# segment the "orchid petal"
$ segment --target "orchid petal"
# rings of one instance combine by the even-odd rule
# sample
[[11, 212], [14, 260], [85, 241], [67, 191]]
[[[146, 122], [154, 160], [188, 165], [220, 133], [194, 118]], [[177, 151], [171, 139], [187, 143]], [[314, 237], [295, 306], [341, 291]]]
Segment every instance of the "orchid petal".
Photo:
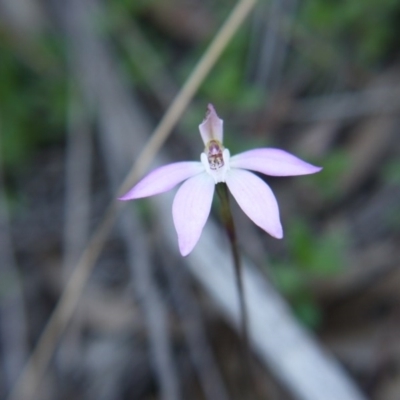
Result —
[[261, 148], [244, 152], [231, 157], [230, 166], [233, 168], [241, 168], [259, 172], [271, 176], [289, 176], [313, 174], [320, 171], [322, 168], [310, 164], [283, 150], [272, 148]]
[[199, 126], [200, 133], [205, 146], [208, 144], [210, 140], [218, 140], [221, 144], [223, 141], [223, 120], [219, 118], [212, 104], [208, 104], [208, 108], [205, 119], [203, 121]]
[[272, 236], [279, 239], [283, 237], [282, 227], [280, 221], [278, 204], [274, 195], [270, 188], [264, 181], [254, 174], [245, 170], [237, 169], [233, 169], [228, 172], [226, 182], [231, 193], [239, 205], [245, 213], [253, 222]]
[[174, 199], [172, 208], [173, 218], [178, 237], [179, 246], [182, 256], [186, 256], [191, 252], [198, 241], [202, 231], [210, 212], [215, 185], [211, 176], [206, 173], [201, 173], [187, 180], [179, 189]]
[[195, 162], [181, 162], [169, 164], [156, 169], [151, 172], [140, 181], [129, 191], [123, 196], [118, 199], [122, 200], [128, 200], [146, 197], [165, 192], [171, 189], [178, 184], [187, 179], [204, 171], [204, 167], [202, 163], [193, 161]]

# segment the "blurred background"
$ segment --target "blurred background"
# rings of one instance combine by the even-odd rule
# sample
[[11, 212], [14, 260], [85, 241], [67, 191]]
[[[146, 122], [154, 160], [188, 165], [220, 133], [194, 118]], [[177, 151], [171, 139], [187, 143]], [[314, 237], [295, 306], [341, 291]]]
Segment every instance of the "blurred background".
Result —
[[[400, 135], [398, 131], [400, 112], [400, 2], [395, 0], [271, 0], [259, 1], [226, 48], [167, 141], [156, 164], [170, 160], [197, 160], [203, 148], [197, 128], [204, 116], [207, 103], [213, 103], [224, 122], [226, 146], [232, 154], [256, 147], [280, 147], [324, 168], [318, 175], [294, 178], [265, 178], [278, 198], [285, 235], [282, 241], [270, 238], [237, 209], [235, 215], [241, 252], [289, 305], [297, 325], [304, 328], [319, 347], [338, 360], [345, 373], [368, 399], [396, 400], [400, 398], [400, 209]], [[236, 3], [231, 0], [210, 1], [190, 0], [0, 0], [0, 398], [6, 398], [38, 340], [78, 260], [124, 178], [155, 127]], [[217, 399], [243, 399], [240, 336], [219, 306], [186, 267], [186, 259], [179, 257], [174, 230], [169, 233], [176, 245], [169, 245], [159, 219], [171, 220], [170, 212], [157, 215], [153, 201], [142, 200], [129, 204], [128, 217], [113, 229], [88, 280], [73, 319], [62, 334], [35, 395], [39, 399]], [[288, 400], [299, 398], [285, 376], [259, 361], [254, 349], [256, 391], [249, 398]], [[161, 194], [169, 211], [173, 201]]]

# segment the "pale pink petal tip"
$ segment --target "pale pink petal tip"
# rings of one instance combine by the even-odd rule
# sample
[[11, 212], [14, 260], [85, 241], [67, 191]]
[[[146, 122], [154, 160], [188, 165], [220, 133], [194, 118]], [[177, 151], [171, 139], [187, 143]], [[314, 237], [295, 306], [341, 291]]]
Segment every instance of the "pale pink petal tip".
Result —
[[226, 182], [230, 191], [237, 202], [244, 212], [253, 222], [272, 236], [278, 239], [283, 238], [283, 232], [280, 220], [278, 204], [272, 191], [264, 181], [251, 172], [239, 169], [235, 169], [228, 172]]
[[206, 115], [204, 120], [199, 126], [200, 133], [205, 146], [211, 140], [217, 140], [222, 143], [223, 141], [223, 120], [219, 118], [212, 104], [208, 104]]
[[169, 164], [156, 169], [151, 172], [135, 185], [132, 189], [118, 199], [123, 201], [141, 198], [163, 193], [173, 188], [173, 187], [187, 179], [204, 171], [204, 167], [201, 162], [181, 162]]
[[195, 176], [187, 180], [179, 189], [173, 201], [173, 220], [177, 232], [180, 252], [182, 256], [186, 256], [193, 250], [199, 239], [210, 212], [215, 186], [214, 180], [208, 174], [204, 173]]
[[241, 168], [259, 172], [271, 176], [291, 176], [313, 174], [322, 170], [322, 168], [308, 163], [293, 155], [281, 149], [269, 148], [261, 148], [244, 152], [231, 157], [230, 165], [234, 168]]

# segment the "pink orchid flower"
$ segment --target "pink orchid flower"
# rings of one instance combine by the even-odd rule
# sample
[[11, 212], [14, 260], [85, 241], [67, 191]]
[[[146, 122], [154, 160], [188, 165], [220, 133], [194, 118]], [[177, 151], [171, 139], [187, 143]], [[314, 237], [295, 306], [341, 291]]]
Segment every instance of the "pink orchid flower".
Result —
[[174, 224], [177, 232], [180, 252], [184, 256], [188, 255], [193, 249], [200, 237], [201, 233], [210, 213], [212, 201], [216, 184], [224, 182], [235, 199], [244, 212], [253, 222], [272, 236], [279, 239], [283, 237], [283, 233], [279, 215], [279, 208], [275, 197], [269, 186], [260, 178], [249, 170], [272, 176], [290, 176], [312, 174], [322, 169], [305, 162], [291, 154], [282, 150], [273, 148], [260, 148], [244, 152], [231, 157], [228, 149], [223, 147], [223, 122], [216, 113], [213, 106], [209, 104], [205, 119], [199, 126], [200, 133], [206, 149], [201, 154], [201, 161], [177, 162], [155, 169], [140, 181], [119, 200], [128, 200], [142, 198], [165, 192], [182, 182], [184, 182], [177, 192], [173, 202], [172, 212]]

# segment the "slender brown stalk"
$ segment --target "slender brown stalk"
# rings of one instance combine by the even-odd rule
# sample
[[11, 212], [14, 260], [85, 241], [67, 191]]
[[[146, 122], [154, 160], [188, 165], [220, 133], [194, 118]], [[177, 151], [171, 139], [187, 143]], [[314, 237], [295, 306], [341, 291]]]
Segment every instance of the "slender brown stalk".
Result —
[[250, 346], [249, 346], [248, 323], [248, 316], [245, 298], [245, 294], [243, 282], [242, 267], [237, 240], [235, 227], [230, 205], [229, 200], [229, 194], [227, 186], [225, 183], [218, 183], [216, 186], [216, 190], [221, 203], [221, 213], [222, 221], [228, 236], [231, 248], [235, 273], [236, 284], [239, 298], [241, 325], [241, 330], [243, 341], [243, 347], [242, 347], [244, 362], [243, 374], [244, 380], [248, 394], [252, 383]]

